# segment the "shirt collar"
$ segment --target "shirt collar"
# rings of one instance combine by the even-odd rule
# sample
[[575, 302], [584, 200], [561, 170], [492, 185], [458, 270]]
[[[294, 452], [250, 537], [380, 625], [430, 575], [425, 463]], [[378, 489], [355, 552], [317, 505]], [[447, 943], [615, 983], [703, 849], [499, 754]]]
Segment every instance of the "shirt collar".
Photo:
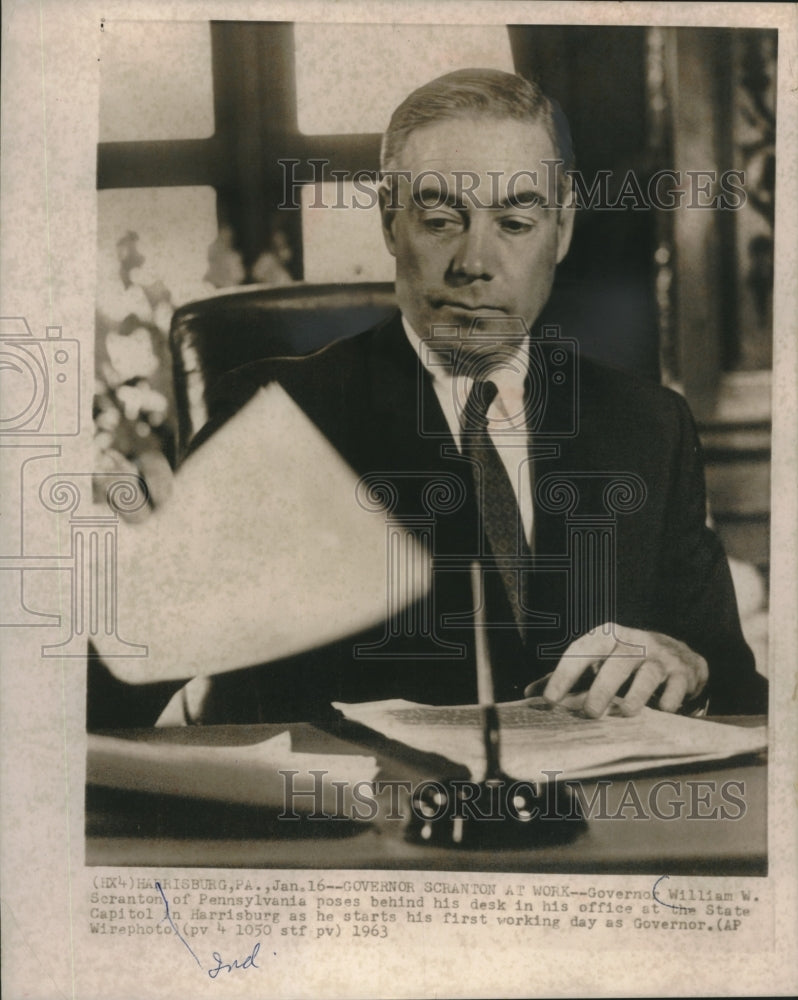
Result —
[[[496, 384], [498, 391], [497, 400], [509, 400], [523, 395], [525, 379], [528, 371], [530, 342], [528, 334], [509, 358], [517, 360], [518, 364], [504, 365], [491, 374], [491, 380]], [[423, 341], [403, 313], [402, 322], [407, 337], [420, 359], [422, 364], [432, 378], [437, 390], [444, 387], [450, 387], [455, 377], [450, 368], [442, 364], [429, 364], [428, 352], [422, 349]], [[467, 374], [457, 375], [458, 381], [465, 383], [460, 389], [468, 393], [474, 380]]]

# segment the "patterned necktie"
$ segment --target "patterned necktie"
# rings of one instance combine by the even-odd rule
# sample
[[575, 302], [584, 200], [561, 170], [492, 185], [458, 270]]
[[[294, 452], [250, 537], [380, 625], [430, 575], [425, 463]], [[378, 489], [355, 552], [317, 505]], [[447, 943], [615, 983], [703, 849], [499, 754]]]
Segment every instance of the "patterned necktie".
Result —
[[[521, 581], [525, 578], [520, 566], [523, 560], [528, 560], [531, 554], [525, 538], [516, 495], [503, 462], [487, 430], [487, 412], [498, 392], [497, 386], [491, 381], [475, 381], [462, 416], [462, 448], [464, 456], [471, 460], [483, 539], [486, 544], [487, 569], [497, 568], [516, 624], [523, 641], [525, 636]], [[491, 579], [496, 577], [495, 571], [486, 573], [485, 581], [487, 594]], [[524, 567], [528, 569], [530, 562], [524, 561]]]

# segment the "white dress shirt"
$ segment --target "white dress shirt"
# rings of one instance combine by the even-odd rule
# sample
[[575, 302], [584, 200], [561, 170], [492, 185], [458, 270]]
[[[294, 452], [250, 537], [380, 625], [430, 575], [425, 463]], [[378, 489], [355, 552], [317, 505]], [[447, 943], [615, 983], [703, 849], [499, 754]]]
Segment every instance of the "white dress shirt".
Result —
[[[502, 363], [488, 376], [497, 387], [498, 392], [488, 411], [488, 432], [506, 469], [516, 496], [527, 542], [531, 544], [533, 525], [533, 508], [531, 479], [528, 454], [529, 436], [525, 415], [524, 386], [529, 360], [529, 338], [525, 337], [513, 354], [502, 358]], [[406, 335], [432, 379], [435, 392], [458, 450], [462, 451], [460, 416], [475, 380], [467, 374], [452, 373], [451, 368], [442, 363], [436, 363], [433, 355], [403, 315], [402, 320]]]

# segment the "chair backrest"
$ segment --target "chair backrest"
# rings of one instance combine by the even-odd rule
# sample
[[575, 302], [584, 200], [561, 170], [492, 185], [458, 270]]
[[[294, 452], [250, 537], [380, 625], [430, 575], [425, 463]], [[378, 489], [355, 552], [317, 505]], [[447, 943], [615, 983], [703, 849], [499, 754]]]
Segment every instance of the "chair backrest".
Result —
[[170, 335], [177, 414], [177, 460], [182, 461], [193, 437], [214, 414], [210, 411], [211, 389], [223, 375], [248, 362], [277, 356], [298, 356], [312, 352], [332, 341], [357, 334], [388, 316], [396, 307], [394, 287], [391, 283], [299, 285], [281, 287], [249, 286], [186, 304], [176, 310], [172, 320]]

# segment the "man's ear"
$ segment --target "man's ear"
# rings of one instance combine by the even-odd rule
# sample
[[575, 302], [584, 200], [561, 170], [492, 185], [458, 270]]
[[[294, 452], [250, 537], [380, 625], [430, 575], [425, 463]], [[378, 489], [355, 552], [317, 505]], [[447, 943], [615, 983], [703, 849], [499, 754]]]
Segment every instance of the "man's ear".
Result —
[[558, 211], [557, 232], [557, 264], [561, 263], [569, 249], [572, 237], [575, 218], [575, 201], [571, 184], [569, 179]]
[[572, 237], [575, 217], [575, 209], [573, 205], [567, 203], [558, 209], [557, 236], [558, 241], [557, 248], [557, 264], [559, 264], [565, 257], [569, 249]]
[[380, 210], [383, 235], [387, 249], [392, 256], [396, 256], [395, 249], [395, 238], [393, 230], [397, 208], [390, 206], [393, 199], [392, 191], [388, 186], [390, 182], [384, 179], [378, 189], [379, 204]]

